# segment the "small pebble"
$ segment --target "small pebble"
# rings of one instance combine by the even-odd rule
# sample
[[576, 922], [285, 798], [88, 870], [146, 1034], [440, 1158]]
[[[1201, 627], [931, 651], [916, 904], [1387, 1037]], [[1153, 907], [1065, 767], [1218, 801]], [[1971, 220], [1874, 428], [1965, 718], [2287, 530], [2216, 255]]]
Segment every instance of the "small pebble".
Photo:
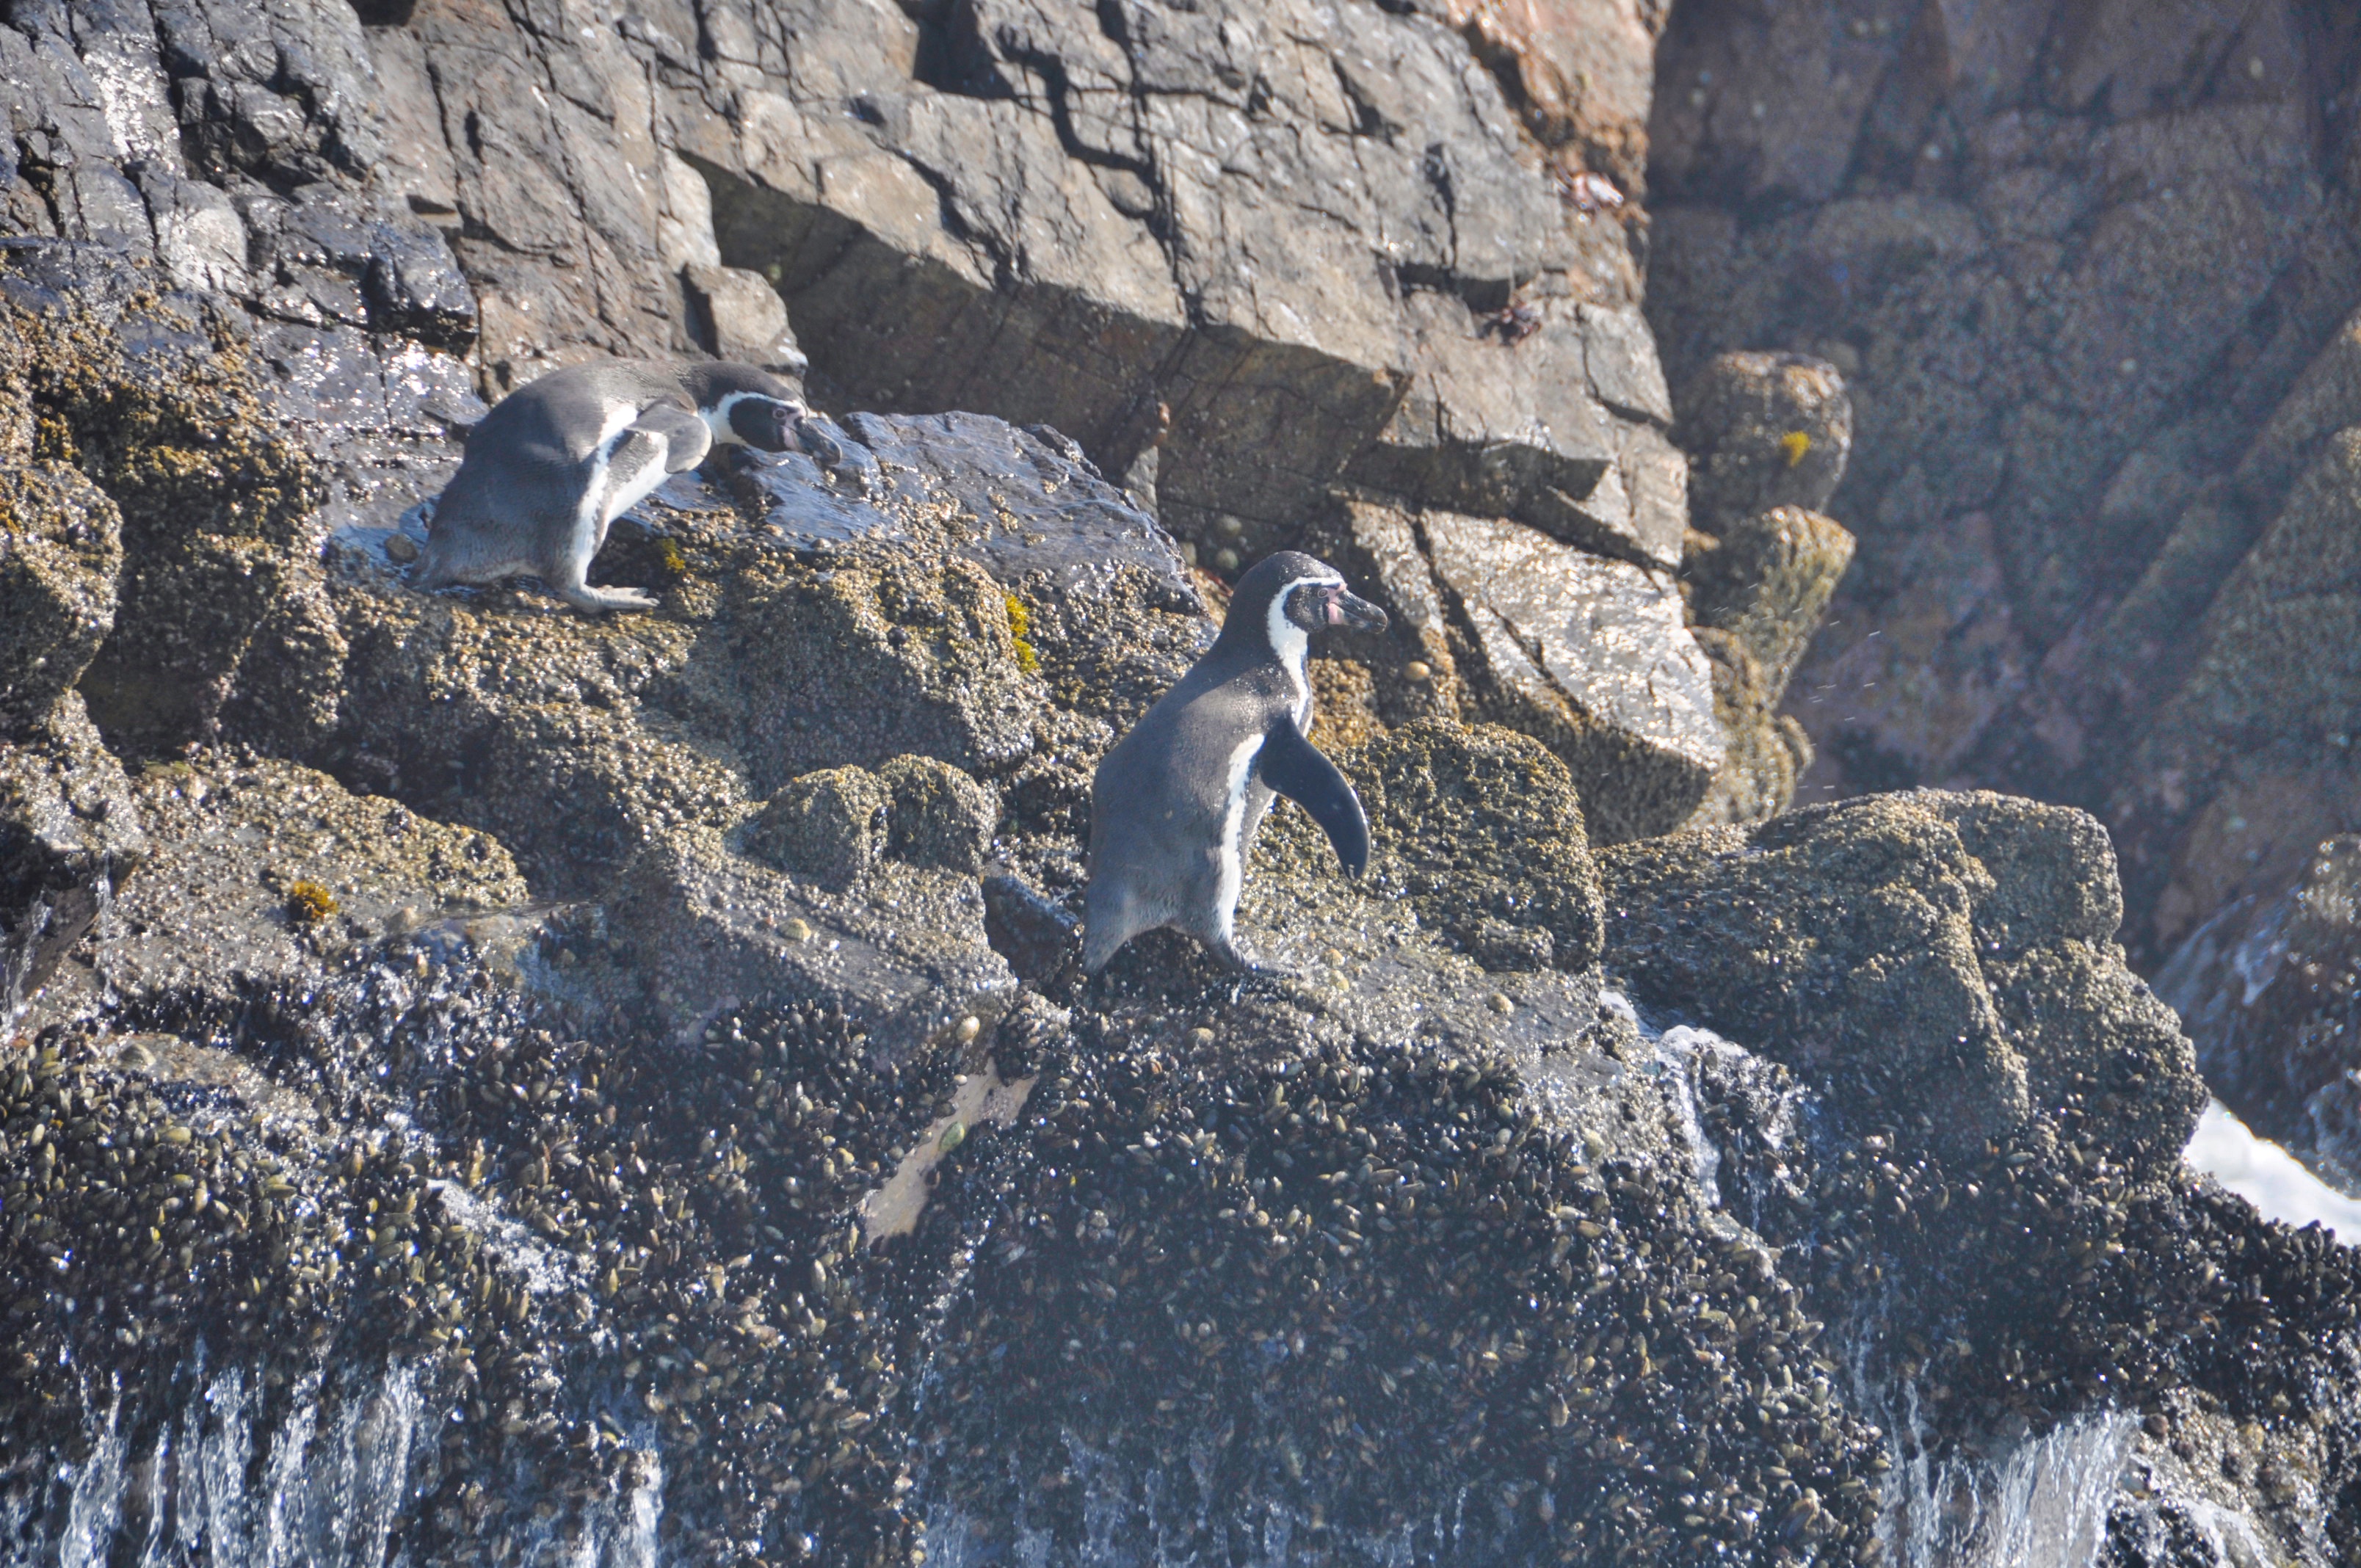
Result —
[[1209, 1047], [1213, 1044], [1216, 1036], [1212, 1029], [1201, 1026], [1189, 1031], [1188, 1041], [1192, 1047]]
[[1433, 673], [1431, 666], [1422, 661], [1411, 661], [1403, 667], [1403, 674], [1411, 682], [1423, 683], [1432, 678]]
[[961, 1018], [956, 1029], [956, 1039], [962, 1045], [972, 1042], [979, 1035], [982, 1027], [980, 1020], [976, 1016], [970, 1015]]
[[405, 533], [396, 532], [389, 537], [384, 547], [387, 557], [395, 563], [406, 565], [416, 561], [422, 553], [418, 543]]
[[815, 934], [813, 927], [801, 917], [791, 917], [779, 927], [782, 936], [790, 941], [802, 942], [809, 940]]
[[1495, 992], [1488, 999], [1487, 1004], [1496, 1013], [1506, 1014], [1513, 1013], [1515, 1009], [1515, 1003], [1504, 994]]
[[1224, 547], [1216, 552], [1213, 560], [1216, 570], [1224, 574], [1234, 573], [1238, 570], [1241, 563], [1239, 555], [1235, 550]]
[[961, 1145], [968, 1132], [964, 1121], [955, 1120], [941, 1134], [938, 1143], [939, 1152], [947, 1154], [954, 1150]]

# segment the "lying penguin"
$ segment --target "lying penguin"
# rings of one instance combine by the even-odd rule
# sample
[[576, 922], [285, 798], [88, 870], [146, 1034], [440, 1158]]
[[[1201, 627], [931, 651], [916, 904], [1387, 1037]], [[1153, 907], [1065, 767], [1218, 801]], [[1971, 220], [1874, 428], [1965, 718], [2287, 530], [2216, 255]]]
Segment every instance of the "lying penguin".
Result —
[[737, 444], [774, 453], [790, 448], [807, 411], [781, 379], [754, 367], [730, 363], [679, 365], [609, 360], [561, 369], [536, 379], [501, 400], [468, 434], [463, 465], [434, 505], [429, 541], [409, 581], [421, 591], [532, 574], [582, 613], [654, 607], [654, 599], [636, 589], [588, 587], [586, 576], [614, 520], [675, 474], [695, 467], [716, 444]]
[[1164, 926], [1184, 931], [1234, 968], [1266, 973], [1236, 949], [1233, 924], [1251, 840], [1275, 793], [1303, 806], [1323, 828], [1350, 875], [1359, 875], [1370, 848], [1366, 816], [1349, 783], [1306, 739], [1313, 706], [1305, 663], [1311, 632], [1331, 627], [1383, 630], [1385, 612], [1349, 592], [1339, 571], [1306, 554], [1284, 551], [1261, 561], [1239, 580], [1217, 641], [1103, 760], [1094, 778], [1082, 964], [1095, 975], [1133, 936]]

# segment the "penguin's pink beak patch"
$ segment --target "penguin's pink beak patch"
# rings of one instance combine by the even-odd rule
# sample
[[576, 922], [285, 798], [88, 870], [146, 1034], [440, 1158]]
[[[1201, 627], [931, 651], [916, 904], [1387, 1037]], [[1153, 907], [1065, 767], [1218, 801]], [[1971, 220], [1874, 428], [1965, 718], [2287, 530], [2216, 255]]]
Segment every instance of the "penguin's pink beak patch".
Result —
[[1338, 626], [1345, 624], [1345, 618], [1341, 605], [1336, 596], [1332, 594], [1327, 598], [1324, 607], [1324, 615], [1325, 624], [1332, 626]]

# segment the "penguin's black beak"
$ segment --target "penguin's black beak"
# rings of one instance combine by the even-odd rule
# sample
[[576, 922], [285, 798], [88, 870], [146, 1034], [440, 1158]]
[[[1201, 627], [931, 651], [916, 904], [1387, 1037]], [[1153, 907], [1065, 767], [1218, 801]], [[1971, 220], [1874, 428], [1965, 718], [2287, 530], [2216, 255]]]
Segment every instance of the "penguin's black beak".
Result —
[[1386, 630], [1389, 620], [1383, 609], [1341, 587], [1331, 588], [1326, 598], [1324, 620], [1330, 627], [1344, 626], [1356, 630], [1376, 631]]

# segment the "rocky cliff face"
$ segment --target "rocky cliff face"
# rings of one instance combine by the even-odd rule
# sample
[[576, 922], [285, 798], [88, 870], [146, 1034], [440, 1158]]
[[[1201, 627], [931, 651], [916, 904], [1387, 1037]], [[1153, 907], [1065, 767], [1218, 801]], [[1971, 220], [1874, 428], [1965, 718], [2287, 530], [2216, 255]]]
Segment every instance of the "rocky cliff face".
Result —
[[[1991, 795], [1909, 795], [1779, 815], [1813, 751], [1779, 703], [1852, 547], [1826, 512], [1857, 435], [1842, 375], [1794, 353], [1721, 357], [1675, 423], [1637, 287], [1648, 53], [1665, 19], [1648, 6], [741, 6], [181, 5], [9, 7], [9, 238], [0, 245], [0, 1030], [2, 1536], [30, 1562], [1933, 1562], [2338, 1560], [2356, 1550], [2352, 1261], [2180, 1168], [2201, 1092], [2188, 1040], [2125, 964], [2113, 849], [2092, 817]], [[1325, 553], [1394, 611], [1395, 630], [1317, 661], [1322, 738], [1368, 805], [1376, 850], [1358, 883], [1290, 809], [1266, 827], [1242, 912], [1245, 940], [1294, 977], [1241, 984], [1178, 938], [1146, 938], [1085, 986], [1068, 955], [1094, 761], [1208, 642], [1225, 576], [1285, 544]], [[593, 621], [521, 587], [419, 597], [400, 577], [479, 400], [576, 356], [719, 350], [802, 374], [832, 420], [805, 452], [684, 476], [620, 525], [598, 569], [661, 608]]]
[[1842, 369], [1859, 410], [1851, 470], [1835, 506], [1863, 544], [1793, 709], [1820, 747], [1813, 789], [1851, 791], [1970, 780], [2082, 805], [2105, 818], [2124, 852], [2136, 959], [2151, 967], [2234, 900], [2287, 893], [2323, 838], [2352, 827], [2350, 580], [2336, 543], [2353, 532], [2343, 433], [2360, 416], [2346, 367], [2361, 280], [2353, 246], [2352, 17], [2344, 7], [2306, 5], [2059, 7], [2048, 4], [1759, 7], [1695, 0], [1679, 7], [1663, 48], [1651, 125], [1653, 242], [1649, 308], [1676, 387], [1723, 349], [1784, 349], [1817, 355]]

